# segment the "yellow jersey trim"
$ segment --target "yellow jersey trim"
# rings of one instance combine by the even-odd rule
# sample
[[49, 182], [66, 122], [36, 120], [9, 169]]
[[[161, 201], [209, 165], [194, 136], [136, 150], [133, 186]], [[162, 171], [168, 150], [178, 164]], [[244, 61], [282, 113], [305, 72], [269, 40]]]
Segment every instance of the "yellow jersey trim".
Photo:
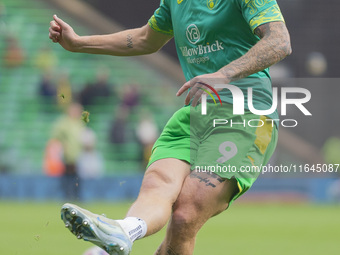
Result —
[[282, 14], [278, 5], [275, 5], [261, 12], [251, 19], [249, 23], [252, 30], [254, 32], [255, 29], [259, 26], [263, 24], [271, 22], [280, 21], [284, 22], [284, 18], [283, 18]]
[[154, 31], [169, 35], [173, 36], [173, 30], [166, 31], [159, 28], [157, 24], [157, 21], [154, 15], [149, 19], [148, 23], [149, 25]]
[[256, 135], [255, 144], [259, 149], [262, 154], [264, 154], [268, 146], [271, 141], [272, 135], [273, 126], [271, 123], [271, 122], [265, 120], [269, 117], [263, 116], [261, 116], [260, 119], [264, 124], [263, 126], [257, 128], [255, 133]]

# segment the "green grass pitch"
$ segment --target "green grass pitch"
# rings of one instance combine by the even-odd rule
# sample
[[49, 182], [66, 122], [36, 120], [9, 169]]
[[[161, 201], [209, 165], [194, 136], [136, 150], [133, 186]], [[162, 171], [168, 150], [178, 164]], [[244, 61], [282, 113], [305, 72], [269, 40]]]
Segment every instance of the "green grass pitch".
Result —
[[[333, 255], [340, 255], [340, 206], [304, 205], [271, 205], [265, 204], [261, 205], [239, 204], [235, 203], [228, 211], [210, 220], [198, 235], [194, 255], [213, 255], [226, 254], [249, 255], [318, 255], [322, 254]], [[60, 210], [61, 204], [55, 202], [47, 203], [19, 202], [0, 201], [0, 250], [2, 255], [81, 255], [91, 244], [87, 242], [77, 240], [64, 226], [60, 218]], [[97, 213], [106, 213], [107, 217], [121, 218], [129, 206], [128, 203], [113, 204], [105, 203], [90, 203], [83, 206]], [[164, 232], [164, 228], [160, 233], [136, 242], [133, 248], [132, 255], [152, 255], [162, 239]]]

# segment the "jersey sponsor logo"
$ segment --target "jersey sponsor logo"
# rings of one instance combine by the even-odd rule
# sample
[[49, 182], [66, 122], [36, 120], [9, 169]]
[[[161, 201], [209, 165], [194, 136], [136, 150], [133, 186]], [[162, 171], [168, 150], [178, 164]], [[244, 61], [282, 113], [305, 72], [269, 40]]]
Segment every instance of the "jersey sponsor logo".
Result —
[[206, 45], [202, 45], [202, 44], [195, 46], [197, 47], [191, 48], [186, 46], [182, 47], [179, 47], [184, 57], [196, 56], [205, 54], [222, 50], [224, 50], [224, 47], [222, 46], [222, 42], [221, 42], [217, 40], [215, 42], [211, 44], [207, 43]]
[[224, 47], [220, 41], [216, 40], [212, 43], [209, 42], [205, 44], [197, 44], [200, 40], [201, 38], [200, 31], [196, 25], [195, 24], [191, 24], [187, 27], [186, 32], [186, 36], [188, 41], [193, 45], [192, 47], [188, 46], [180, 46], [179, 48], [182, 54], [182, 56], [188, 58], [186, 59], [189, 64], [197, 64], [204, 63], [210, 60], [209, 56], [207, 54], [214, 52], [221, 51], [219, 50], [224, 50]]
[[180, 4], [184, 1], [182, 0], [177, 0], [177, 3]]
[[210, 10], [214, 9], [216, 5], [217, 5], [219, 1], [217, 0], [207, 0], [207, 5]]
[[188, 40], [191, 44], [195, 44], [199, 41], [200, 37], [200, 32], [198, 28], [195, 24], [191, 24], [187, 27], [186, 32], [186, 36]]

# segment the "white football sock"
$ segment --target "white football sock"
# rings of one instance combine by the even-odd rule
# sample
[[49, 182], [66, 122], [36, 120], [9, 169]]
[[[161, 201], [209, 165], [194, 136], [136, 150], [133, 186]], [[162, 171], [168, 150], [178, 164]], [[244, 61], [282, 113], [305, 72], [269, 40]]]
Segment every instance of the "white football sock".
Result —
[[141, 219], [136, 217], [128, 217], [122, 220], [117, 220], [117, 221], [121, 226], [125, 232], [129, 237], [132, 242], [133, 242], [138, 239], [140, 239], [145, 236], [145, 235], [147, 231], [147, 226], [144, 220]]

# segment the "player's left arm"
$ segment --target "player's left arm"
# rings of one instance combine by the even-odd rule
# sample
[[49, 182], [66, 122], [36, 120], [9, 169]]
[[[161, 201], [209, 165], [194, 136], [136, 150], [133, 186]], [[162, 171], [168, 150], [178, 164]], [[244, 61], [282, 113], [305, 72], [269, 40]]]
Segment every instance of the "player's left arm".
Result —
[[279, 21], [277, 22], [272, 22], [266, 23], [257, 27], [254, 32], [261, 40], [248, 51], [245, 55], [225, 66], [219, 70], [229, 81], [232, 81], [247, 77], [252, 74], [259, 72], [279, 62], [292, 53], [289, 33], [284, 22]]
[[254, 32], [260, 38], [259, 42], [252, 47], [246, 54], [223, 67], [215, 73], [202, 75], [198, 76], [184, 84], [177, 93], [177, 97], [193, 86], [185, 100], [185, 104], [189, 104], [190, 100], [194, 98], [192, 105], [195, 106], [199, 99], [203, 91], [201, 90], [193, 88], [196, 86], [200, 86], [200, 83], [210, 83], [215, 80], [219, 83], [223, 83], [227, 84], [233, 81], [247, 77], [252, 74], [259, 72], [282, 60], [292, 52], [289, 33], [284, 22], [278, 21], [263, 24], [257, 27]]

